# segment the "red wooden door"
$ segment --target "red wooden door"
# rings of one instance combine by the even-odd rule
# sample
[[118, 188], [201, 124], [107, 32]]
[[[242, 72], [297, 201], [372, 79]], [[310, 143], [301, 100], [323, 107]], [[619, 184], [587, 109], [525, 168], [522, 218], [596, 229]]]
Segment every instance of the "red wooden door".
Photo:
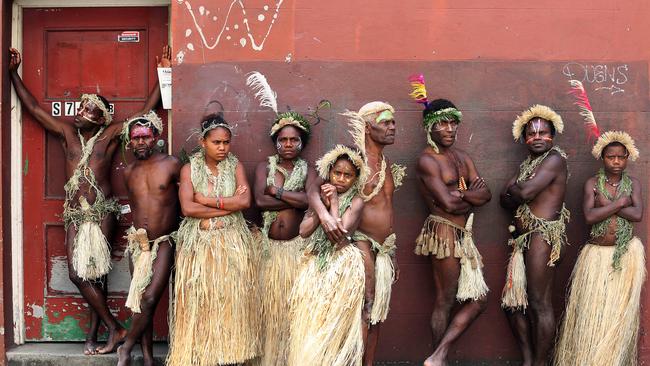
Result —
[[[156, 79], [154, 60], [167, 40], [167, 8], [130, 8], [78, 8], [28, 9], [24, 10], [23, 45], [23, 76], [25, 83], [45, 110], [50, 111], [56, 102], [61, 102], [61, 117], [72, 121], [72, 117], [65, 117], [71, 106], [64, 103], [78, 101], [81, 93], [100, 93], [114, 104], [114, 121], [121, 121], [141, 108]], [[24, 199], [24, 255], [26, 340], [31, 341], [62, 341], [83, 340], [89, 319], [88, 306], [69, 279], [65, 254], [63, 224], [61, 218], [65, 184], [63, 152], [58, 138], [48, 134], [27, 114], [23, 114]], [[130, 280], [127, 261], [123, 258], [124, 246], [123, 233], [131, 219], [129, 215], [121, 218], [113, 244], [113, 269], [108, 277], [109, 307], [122, 323], [128, 322], [129, 313], [125, 310], [124, 303]], [[114, 193], [124, 202], [127, 198], [123, 183], [122, 172], [125, 166], [124, 157], [130, 162], [131, 154], [118, 152], [114, 155], [112, 181]], [[155, 322], [157, 338], [167, 334], [166, 314], [167, 297], [159, 305]], [[138, 32], [136, 37], [117, 39], [124, 32]]]

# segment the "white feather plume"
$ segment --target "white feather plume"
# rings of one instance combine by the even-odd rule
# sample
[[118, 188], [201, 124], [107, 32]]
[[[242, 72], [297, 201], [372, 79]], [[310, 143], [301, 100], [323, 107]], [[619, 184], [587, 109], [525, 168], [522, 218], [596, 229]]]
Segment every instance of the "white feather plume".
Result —
[[365, 133], [366, 123], [362, 116], [358, 112], [347, 110], [340, 114], [348, 118], [348, 125], [350, 129], [349, 132], [353, 138], [354, 143], [359, 150], [365, 155]]
[[250, 73], [249, 72], [246, 83], [252, 90], [255, 94], [255, 97], [259, 99], [261, 107], [267, 107], [272, 109], [276, 114], [278, 113], [277, 102], [277, 95], [271, 88], [265, 76], [259, 72], [255, 71]]

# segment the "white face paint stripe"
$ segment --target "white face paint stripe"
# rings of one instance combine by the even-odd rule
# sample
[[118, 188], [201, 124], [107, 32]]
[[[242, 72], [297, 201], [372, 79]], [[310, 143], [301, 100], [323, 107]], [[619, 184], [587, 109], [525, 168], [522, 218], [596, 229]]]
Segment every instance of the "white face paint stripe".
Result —
[[[297, 150], [300, 151], [302, 150], [302, 141], [301, 137], [298, 137], [298, 143], [296, 147]], [[282, 147], [282, 145], [278, 140], [276, 143], [276, 149], [279, 153], [279, 151]]]
[[537, 119], [533, 121], [533, 128], [536, 136], [539, 136], [539, 134], [541, 127], [541, 120], [539, 119]]

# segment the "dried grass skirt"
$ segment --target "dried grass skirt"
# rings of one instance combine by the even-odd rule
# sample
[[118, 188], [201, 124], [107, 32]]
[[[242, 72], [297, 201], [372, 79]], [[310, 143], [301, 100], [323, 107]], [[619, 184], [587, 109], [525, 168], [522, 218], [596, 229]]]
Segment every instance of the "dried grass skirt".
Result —
[[349, 245], [333, 253], [324, 269], [319, 269], [316, 257], [311, 257], [305, 264], [295, 282], [291, 297], [291, 321], [290, 350], [288, 366], [361, 366], [363, 353], [362, 326], [362, 310], [364, 299], [365, 276], [363, 260], [361, 251], [353, 245]]
[[198, 366], [232, 364], [240, 363], [255, 357], [259, 352], [259, 299], [253, 265], [252, 247], [253, 243], [252, 235], [243, 223], [236, 223], [221, 229], [207, 230], [195, 230], [196, 238], [188, 239], [188, 234], [180, 229], [177, 246], [173, 308], [170, 320], [170, 349], [167, 359], [167, 365], [178, 366]]
[[639, 328], [641, 290], [646, 274], [644, 248], [640, 240], [635, 237], [630, 242], [628, 251], [622, 258], [620, 272], [612, 268], [612, 257], [616, 246], [600, 246], [588, 244], [584, 246], [578, 258], [571, 277], [571, 285], [567, 307], [561, 327], [555, 357], [555, 364], [559, 366], [632, 366], [637, 364], [637, 347]]
[[289, 302], [292, 289], [300, 268], [300, 262], [306, 242], [303, 238], [297, 237], [290, 240], [277, 240], [269, 239], [269, 249], [268, 256], [262, 256], [260, 267], [259, 286], [261, 295], [262, 311], [262, 331], [261, 336], [262, 356], [252, 364], [256, 365], [271, 366], [286, 365], [289, 354], [289, 335], [290, 323]]

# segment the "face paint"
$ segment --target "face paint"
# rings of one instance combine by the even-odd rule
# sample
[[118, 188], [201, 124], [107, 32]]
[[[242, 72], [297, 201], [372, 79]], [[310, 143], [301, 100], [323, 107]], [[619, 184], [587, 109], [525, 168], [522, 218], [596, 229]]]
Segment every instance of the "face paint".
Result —
[[95, 124], [99, 124], [99, 123], [93, 120], [86, 115], [85, 114], [81, 116], [82, 119], [83, 117], [83, 119]]
[[[531, 137], [526, 140], [526, 144], [529, 144], [536, 139], [537, 135], [532, 137]], [[552, 138], [546, 137], [541, 137], [542, 140], [546, 142], [551, 142], [552, 140]]]
[[382, 112], [376, 117], [375, 122], [378, 123], [388, 120], [393, 120], [394, 118], [393, 113], [389, 110], [385, 110]]
[[90, 117], [92, 115], [91, 111], [98, 109], [95, 104], [91, 101], [82, 101], [82, 103], [77, 112], [77, 116], [81, 118], [81, 119], [97, 125], [102, 124], [98, 121], [97, 121]]
[[131, 130], [130, 135], [131, 140], [134, 140], [141, 137], [153, 137], [153, 133], [151, 129], [151, 128], [145, 126], [139, 125], [134, 125]]
[[300, 129], [294, 126], [284, 126], [280, 131], [277, 136], [275, 145], [277, 153], [284, 159], [292, 160], [295, 159], [300, 152], [302, 148], [302, 139], [300, 135]]
[[533, 121], [533, 129], [536, 135], [539, 135], [539, 132], [541, 128], [541, 123], [539, 119], [535, 119], [537, 120]]
[[[540, 138], [540, 133], [542, 126], [542, 121], [538, 118], [532, 121], [532, 126], [534, 134], [534, 135], [525, 140], [528, 145], [529, 144], [536, 139]], [[549, 142], [553, 139], [547, 136], [543, 136], [541, 139], [546, 142]]]
[[457, 130], [458, 128], [458, 123], [453, 122], [449, 121], [442, 121], [435, 124], [434, 125], [434, 131], [444, 131], [453, 132]]

